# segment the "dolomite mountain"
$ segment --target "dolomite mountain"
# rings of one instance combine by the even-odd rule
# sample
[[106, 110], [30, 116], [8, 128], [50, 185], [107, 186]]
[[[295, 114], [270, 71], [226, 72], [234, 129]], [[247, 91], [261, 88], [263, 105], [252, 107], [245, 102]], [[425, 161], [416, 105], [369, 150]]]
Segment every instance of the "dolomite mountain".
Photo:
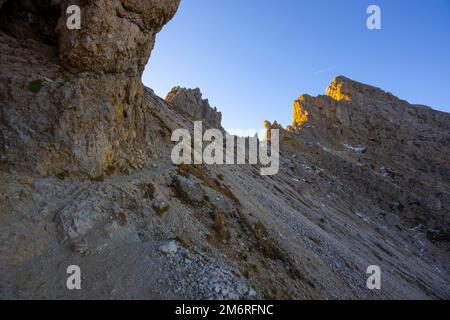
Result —
[[212, 108], [211, 107], [207, 99], [202, 99], [202, 94], [199, 88], [189, 89], [178, 87], [174, 87], [167, 95], [165, 99], [166, 103], [171, 105], [179, 111], [185, 113], [195, 121], [202, 121], [204, 125], [213, 128], [221, 129], [222, 114], [218, 112], [216, 107]]
[[[294, 102], [292, 124], [285, 127], [276, 122], [266, 122], [264, 127], [280, 129], [280, 172], [273, 176], [261, 176], [256, 165], [211, 166], [171, 164], [170, 155], [174, 143], [170, 140], [172, 131], [178, 128], [192, 129], [194, 120], [204, 120], [209, 126], [221, 128], [221, 114], [203, 99], [199, 90], [175, 87], [164, 100], [142, 85], [141, 76], [155, 42], [156, 35], [175, 13], [179, 0], [122, 0], [72, 1], [81, 7], [83, 14], [82, 30], [67, 30], [64, 13], [69, 1], [26, 1], [0, 0], [0, 274], [0, 298], [7, 299], [120, 299], [259, 299], [450, 299], [450, 115], [419, 105], [412, 105], [382, 90], [342, 77], [335, 78], [323, 96], [302, 96]], [[371, 291], [366, 286], [366, 268], [376, 264], [382, 269], [382, 289]], [[66, 290], [68, 265], [79, 265], [82, 273], [82, 290]]]

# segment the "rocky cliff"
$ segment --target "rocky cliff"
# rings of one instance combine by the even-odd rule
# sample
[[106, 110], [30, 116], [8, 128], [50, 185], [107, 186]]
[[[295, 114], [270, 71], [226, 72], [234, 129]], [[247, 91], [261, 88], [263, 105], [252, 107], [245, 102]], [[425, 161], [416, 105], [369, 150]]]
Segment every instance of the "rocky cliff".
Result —
[[[202, 98], [199, 90], [174, 88], [164, 100], [141, 84], [140, 76], [153, 47], [156, 33], [175, 13], [179, 1], [163, 0], [78, 1], [83, 13], [82, 30], [64, 29], [65, 1], [0, 1], [0, 176], [0, 298], [87, 299], [203, 299], [273, 298], [282, 299], [450, 299], [449, 220], [449, 115], [423, 106], [412, 105], [382, 90], [341, 77], [335, 78], [324, 96], [314, 97], [304, 95], [294, 102], [294, 123], [284, 128], [278, 123], [265, 122], [265, 127], [281, 129], [281, 149], [280, 170], [276, 176], [261, 176], [257, 165], [228, 166], [174, 165], [170, 160], [172, 131], [179, 128], [192, 129], [193, 120], [205, 120], [212, 126], [220, 126], [221, 115]], [[66, 290], [67, 266], [78, 264], [83, 275], [82, 290]], [[379, 265], [382, 271], [382, 290], [369, 290], [366, 285], [368, 265]]]
[[111, 171], [128, 171], [141, 167], [148, 162], [152, 152], [152, 139], [148, 116], [149, 112], [143, 101], [143, 88], [141, 76], [155, 42], [155, 35], [175, 13], [180, 0], [124, 1], [74, 1], [70, 4], [78, 4], [82, 11], [82, 25], [80, 30], [69, 30], [66, 26], [68, 1], [7, 1], [0, 7], [1, 25], [1, 66], [0, 113], [1, 124], [0, 147], [7, 162], [19, 163], [44, 175], [72, 174], [96, 177]]

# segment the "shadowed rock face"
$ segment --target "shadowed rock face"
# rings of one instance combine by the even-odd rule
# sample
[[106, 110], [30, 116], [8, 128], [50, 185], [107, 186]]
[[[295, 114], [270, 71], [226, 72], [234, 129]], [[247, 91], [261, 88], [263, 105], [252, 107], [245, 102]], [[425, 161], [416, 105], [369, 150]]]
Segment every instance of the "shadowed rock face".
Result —
[[[151, 155], [151, 144], [148, 109], [143, 102], [143, 87], [140, 78], [153, 48], [156, 35], [175, 13], [179, 4], [179, 0], [132, 1], [128, 0], [80, 1], [70, 2], [81, 7], [81, 30], [66, 29], [66, 15], [58, 15], [58, 12], [65, 13], [68, 2], [52, 3], [48, 1], [7, 1], [1, 6], [0, 15], [10, 17], [0, 26], [1, 52], [0, 76], [3, 85], [0, 91], [0, 121], [1, 125], [0, 146], [5, 161], [20, 163], [45, 175], [65, 172], [95, 177], [110, 171], [130, 171], [143, 166]], [[31, 39], [26, 37], [28, 30], [37, 28], [45, 31], [41, 37], [31, 33]], [[59, 18], [57, 29], [55, 22]]]
[[206, 126], [213, 128], [221, 129], [222, 114], [216, 110], [218, 108], [212, 108], [207, 99], [202, 99], [202, 94], [198, 88], [194, 89], [189, 89], [178, 87], [174, 87], [167, 95], [165, 101], [179, 110], [191, 116], [195, 120], [202, 120]]
[[2, 0], [0, 3], [0, 29], [17, 38], [22, 39], [31, 39], [52, 45], [56, 45], [58, 40], [58, 35], [55, 31], [61, 12], [60, 5], [53, 5], [51, 0], [34, 1], [22, 0]]

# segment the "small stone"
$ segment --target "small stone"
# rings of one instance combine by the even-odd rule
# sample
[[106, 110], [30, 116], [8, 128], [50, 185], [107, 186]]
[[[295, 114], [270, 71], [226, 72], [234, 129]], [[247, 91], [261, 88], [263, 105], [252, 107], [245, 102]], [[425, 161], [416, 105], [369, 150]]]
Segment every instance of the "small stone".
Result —
[[250, 288], [247, 293], [247, 294], [249, 297], [253, 297], [256, 296], [256, 292], [251, 288]]
[[178, 247], [175, 242], [176, 241], [171, 241], [159, 247], [159, 251], [160, 251], [166, 254], [174, 254], [178, 251]]
[[235, 293], [229, 293], [228, 295], [228, 299], [233, 300], [238, 300], [239, 298], [239, 296]]
[[18, 182], [23, 185], [27, 185], [31, 184], [31, 180], [30, 180], [26, 178], [20, 178]]
[[72, 244], [72, 251], [77, 254], [81, 256], [85, 256], [88, 252], [89, 250], [89, 246], [86, 240], [79, 240], [81, 241], [77, 241]]
[[246, 286], [242, 284], [239, 284], [237, 288], [237, 290], [239, 293], [243, 293], [242, 294], [247, 292], [248, 291]]

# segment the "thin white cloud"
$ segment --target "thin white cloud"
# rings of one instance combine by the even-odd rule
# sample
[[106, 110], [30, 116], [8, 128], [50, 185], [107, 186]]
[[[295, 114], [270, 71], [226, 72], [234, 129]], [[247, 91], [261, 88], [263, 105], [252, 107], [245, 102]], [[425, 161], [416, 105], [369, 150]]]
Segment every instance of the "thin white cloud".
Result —
[[316, 75], [332, 71], [334, 68], [333, 66], [332, 68], [330, 68], [319, 70], [317, 71], [312, 73], [312, 75]]

